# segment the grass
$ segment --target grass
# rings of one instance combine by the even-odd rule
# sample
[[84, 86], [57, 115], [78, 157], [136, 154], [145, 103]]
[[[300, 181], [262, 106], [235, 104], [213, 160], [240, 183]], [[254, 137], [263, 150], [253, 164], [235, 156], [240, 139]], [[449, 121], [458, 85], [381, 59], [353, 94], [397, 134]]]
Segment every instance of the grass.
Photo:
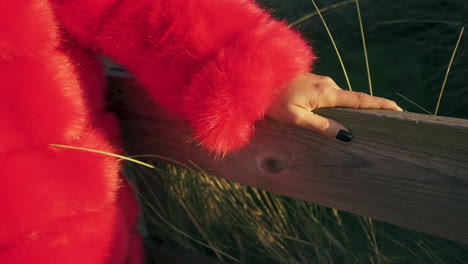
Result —
[[352, 91], [352, 87], [349, 79], [348, 74], [341, 55], [339, 51], [333, 36], [331, 33], [329, 28], [324, 18], [323, 18], [321, 10], [318, 7], [315, 1], [312, 1], [312, 5], [313, 4], [316, 11], [316, 14], [319, 16], [328, 35], [330, 37], [331, 43], [333, 46], [337, 55], [337, 57], [343, 70], [343, 74], [347, 83], [349, 90]]
[[464, 29], [465, 27], [463, 26], [460, 32], [460, 34], [456, 44], [447, 69], [446, 75], [445, 75], [440, 93], [438, 99], [436, 107], [434, 113], [434, 115], [437, 115], [442, 97], [447, 81], [449, 73], [450, 73], [451, 67], [453, 65], [453, 61], [459, 46], [461, 40], [463, 35]]
[[[127, 166], [127, 173], [135, 178], [143, 207], [148, 235], [169, 244], [176, 244], [231, 263], [313, 263], [326, 264], [337, 263], [460, 264], [468, 262], [468, 246], [412, 231], [378, 221], [278, 195], [209, 176], [200, 170], [196, 170], [159, 163], [155, 168], [158, 174], [135, 166]], [[464, 118], [468, 118], [468, 79], [465, 72], [468, 59], [468, 41], [463, 36], [464, 27], [468, 24], [466, 0], [414, 0], [410, 1], [368, 0], [329, 1], [323, 0], [263, 0], [263, 4], [273, 8], [276, 16], [287, 19], [291, 26], [298, 28], [312, 41], [320, 58], [316, 65], [316, 73], [333, 77], [340, 86], [393, 99], [410, 111]], [[433, 113], [426, 109], [436, 109]]]
[[317, 263], [321, 264], [338, 263], [406, 263], [416, 264], [420, 263], [463, 264], [468, 257], [468, 246], [412, 231], [370, 219], [271, 193], [207, 175], [200, 171], [159, 163], [156, 167], [159, 176], [155, 177], [154, 171], [147, 171], [141, 167], [129, 166], [127, 173], [136, 176], [138, 188], [143, 194], [141, 200], [148, 229], [149, 236], [170, 244], [176, 244], [200, 253], [213, 256], [228, 263]]
[[[342, 88], [346, 89], [351, 85], [355, 91], [371, 93], [369, 89], [372, 85], [374, 95], [391, 98], [410, 111], [424, 113], [421, 109], [396, 94], [399, 93], [434, 114], [443, 83], [445, 88], [443, 97], [439, 104], [438, 115], [468, 118], [468, 80], [465, 76], [468, 53], [468, 41], [466, 37], [460, 38], [456, 55], [450, 60], [463, 27], [468, 24], [468, 7], [465, 0], [413, 0], [409, 1], [369, 0], [352, 1], [300, 0], [263, 0], [264, 4], [272, 8], [276, 16], [285, 19], [310, 39], [320, 59], [316, 62], [316, 73], [333, 77]], [[343, 72], [343, 63], [346, 67], [346, 76]], [[327, 23], [328, 29], [324, 27], [323, 20]]]

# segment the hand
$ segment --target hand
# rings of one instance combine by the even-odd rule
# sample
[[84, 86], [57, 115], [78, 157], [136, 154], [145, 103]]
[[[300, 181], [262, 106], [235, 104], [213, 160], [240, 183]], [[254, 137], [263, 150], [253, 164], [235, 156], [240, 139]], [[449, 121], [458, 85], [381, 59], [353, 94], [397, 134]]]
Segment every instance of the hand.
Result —
[[403, 111], [395, 102], [383, 98], [371, 96], [367, 94], [342, 90], [331, 78], [310, 73], [304, 73], [299, 75], [293, 80], [282, 90], [277, 98], [267, 110], [266, 115], [271, 118], [276, 120], [294, 124], [303, 127], [307, 128], [331, 138], [336, 138], [345, 141], [350, 141], [352, 137], [347, 128], [335, 121], [318, 115], [312, 112], [314, 109], [326, 107], [369, 108]]

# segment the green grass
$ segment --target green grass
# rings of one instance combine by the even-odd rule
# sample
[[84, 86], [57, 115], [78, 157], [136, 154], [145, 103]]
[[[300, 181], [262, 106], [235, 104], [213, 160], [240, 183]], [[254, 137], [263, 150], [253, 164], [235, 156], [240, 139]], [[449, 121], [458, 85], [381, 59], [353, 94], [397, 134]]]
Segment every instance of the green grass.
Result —
[[[147, 230], [150, 236], [166, 243], [179, 245], [233, 263], [381, 263], [416, 264], [439, 263], [456, 264], [468, 263], [468, 246], [336, 210], [270, 193], [209, 176], [204, 173], [159, 163], [157, 167], [158, 177], [151, 171], [133, 166], [128, 168], [129, 174], [136, 178], [141, 196]], [[351, 87], [355, 90], [393, 99], [410, 111], [468, 118], [468, 79], [466, 75], [468, 56], [468, 38], [462, 35], [463, 29], [468, 23], [468, 8], [465, 0], [405, 0], [315, 1], [316, 9], [310, 0], [263, 0], [263, 4], [274, 9], [275, 16], [285, 19], [311, 40], [320, 59], [315, 63], [316, 73], [332, 76], [343, 89]]]

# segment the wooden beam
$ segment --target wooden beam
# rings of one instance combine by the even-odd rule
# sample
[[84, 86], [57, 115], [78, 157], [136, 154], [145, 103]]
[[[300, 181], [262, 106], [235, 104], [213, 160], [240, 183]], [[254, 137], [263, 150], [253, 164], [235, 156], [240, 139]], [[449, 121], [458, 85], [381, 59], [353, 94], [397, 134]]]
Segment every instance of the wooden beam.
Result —
[[121, 117], [128, 149], [132, 154], [154, 154], [172, 158], [186, 163], [190, 160], [213, 175], [254, 187], [350, 212], [463, 243], [468, 243], [468, 120], [377, 110], [321, 109], [315, 112], [332, 118], [346, 125], [354, 135], [353, 142], [347, 143], [328, 139], [305, 129], [269, 120], [258, 123], [251, 144], [240, 151], [227, 155], [223, 160], [215, 161], [213, 156], [186, 142], [190, 132], [184, 124], [170, 119], [145, 96], [135, 89], [129, 94], [124, 88], [114, 100], [126, 109]]

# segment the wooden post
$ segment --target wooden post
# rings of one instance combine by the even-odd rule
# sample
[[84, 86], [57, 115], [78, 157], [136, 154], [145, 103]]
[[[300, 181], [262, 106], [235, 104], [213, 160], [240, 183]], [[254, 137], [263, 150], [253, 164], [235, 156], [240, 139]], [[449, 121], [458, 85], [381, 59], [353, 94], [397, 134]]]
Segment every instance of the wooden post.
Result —
[[223, 160], [215, 161], [213, 156], [186, 142], [190, 135], [189, 128], [183, 123], [170, 119], [139, 89], [135, 87], [128, 93], [128, 87], [118, 89], [113, 100], [119, 105], [126, 143], [131, 154], [154, 154], [172, 158], [186, 163], [190, 160], [213, 175], [254, 187], [350, 212], [463, 243], [468, 243], [468, 120], [388, 111], [340, 109], [319, 109], [316, 113], [332, 118], [346, 125], [354, 135], [353, 142], [347, 143], [331, 140], [307, 130], [270, 120], [258, 123], [251, 143], [240, 151], [227, 155]]

